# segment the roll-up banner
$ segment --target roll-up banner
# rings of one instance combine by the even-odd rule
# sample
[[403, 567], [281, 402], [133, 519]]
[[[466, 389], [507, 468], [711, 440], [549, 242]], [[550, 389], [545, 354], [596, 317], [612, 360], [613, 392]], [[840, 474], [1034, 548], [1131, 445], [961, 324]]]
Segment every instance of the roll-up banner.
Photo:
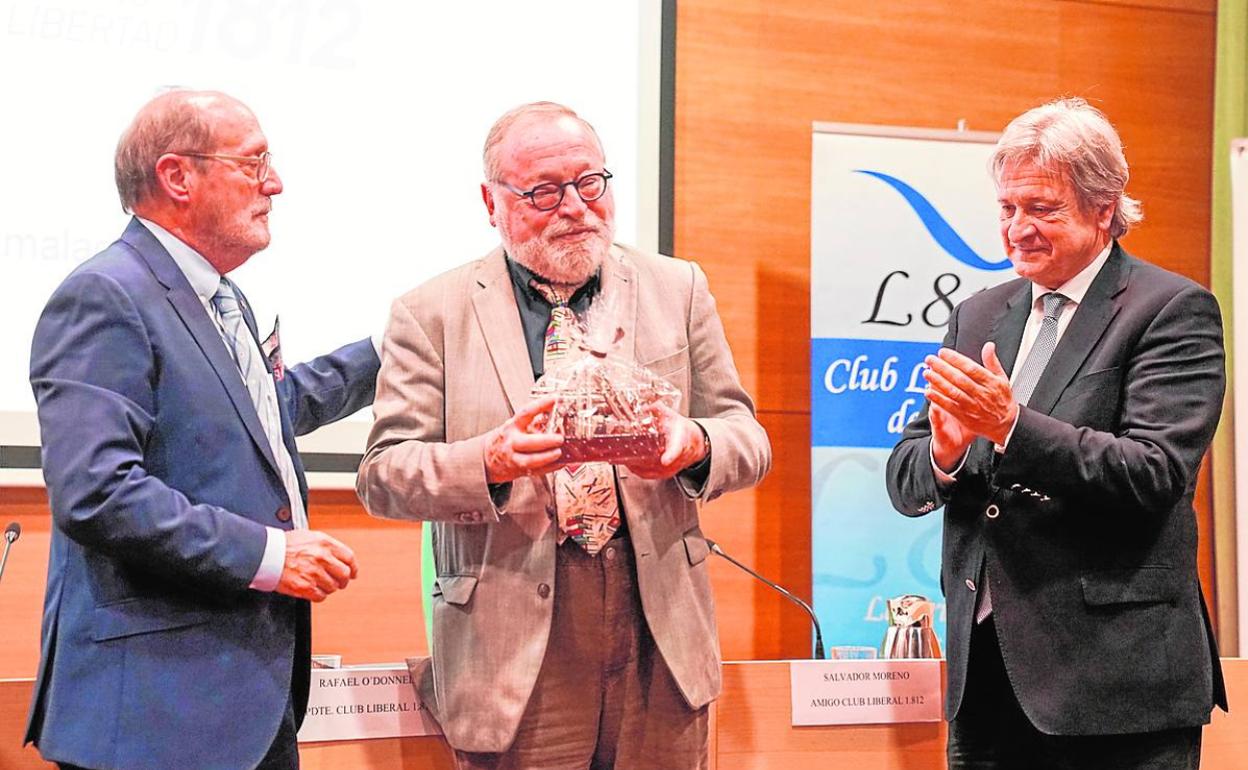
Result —
[[1232, 295], [1234, 304], [1233, 321], [1234, 400], [1236, 417], [1234, 425], [1237, 553], [1239, 562], [1237, 580], [1240, 602], [1239, 623], [1240, 657], [1248, 653], [1248, 608], [1244, 603], [1248, 595], [1248, 138], [1232, 140], [1230, 169], [1231, 177], [1233, 250], [1232, 263]]
[[885, 465], [890, 451], [923, 403], [923, 358], [938, 349], [954, 305], [977, 291], [1015, 277], [1000, 242], [995, 188], [987, 165], [997, 134], [818, 123], [813, 128], [811, 217], [812, 575], [814, 605], [829, 645], [879, 645], [887, 627], [886, 599], [904, 594], [919, 593], [937, 602], [936, 625], [944, 645], [944, 602], [939, 584], [942, 511], [911, 520], [893, 510], [885, 490]]

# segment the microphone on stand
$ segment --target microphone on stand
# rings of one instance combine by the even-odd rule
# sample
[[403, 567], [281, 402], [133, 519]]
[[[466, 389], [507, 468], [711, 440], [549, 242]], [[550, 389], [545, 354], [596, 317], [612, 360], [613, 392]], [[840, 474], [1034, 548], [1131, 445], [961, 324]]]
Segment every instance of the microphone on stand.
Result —
[[749, 567], [729, 555], [714, 541], [706, 538], [706, 542], [713, 553], [723, 558], [753, 577], [784, 596], [804, 610], [812, 623], [815, 633], [815, 644], [814, 659], [825, 659], [824, 649], [820, 625], [813, 609], [808, 603], [784, 588], [759, 574]]
[[18, 538], [21, 532], [21, 528], [19, 522], [11, 522], [6, 528], [3, 535], [5, 543], [3, 553], [0, 557], [0, 579], [2, 579], [5, 566], [9, 555], [9, 551], [12, 545]]

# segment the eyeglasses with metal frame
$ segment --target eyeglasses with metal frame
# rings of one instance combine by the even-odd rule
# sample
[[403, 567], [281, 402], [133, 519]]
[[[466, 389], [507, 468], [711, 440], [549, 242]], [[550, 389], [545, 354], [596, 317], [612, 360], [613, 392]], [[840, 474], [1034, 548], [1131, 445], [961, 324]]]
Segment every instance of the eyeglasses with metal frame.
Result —
[[247, 164], [254, 164], [256, 168], [255, 177], [257, 182], [262, 183], [266, 181], [271, 167], [272, 152], [266, 151], [257, 156], [240, 156], [224, 154], [214, 154], [177, 151], [168, 154], [205, 159], [224, 160]]
[[500, 179], [494, 181], [520, 197], [527, 198], [532, 205], [540, 211], [553, 211], [562, 204], [567, 187], [573, 187], [583, 202], [589, 203], [602, 197], [608, 189], [608, 180], [613, 178], [613, 174], [605, 169], [603, 171], [585, 174], [575, 180], [562, 183], [546, 183], [538, 185], [527, 191], [523, 191]]

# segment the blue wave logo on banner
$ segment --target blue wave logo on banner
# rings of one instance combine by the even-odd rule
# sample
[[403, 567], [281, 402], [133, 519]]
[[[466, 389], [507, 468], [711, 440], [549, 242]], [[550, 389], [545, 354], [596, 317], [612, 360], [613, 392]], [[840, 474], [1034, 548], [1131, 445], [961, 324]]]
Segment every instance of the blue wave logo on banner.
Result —
[[913, 210], [929, 233], [941, 248], [959, 262], [978, 269], [992, 271], [1008, 269], [1011, 265], [1008, 259], [990, 263], [976, 253], [922, 194], [900, 179], [878, 171], [859, 169], [854, 173], [861, 173], [881, 180], [900, 193]]

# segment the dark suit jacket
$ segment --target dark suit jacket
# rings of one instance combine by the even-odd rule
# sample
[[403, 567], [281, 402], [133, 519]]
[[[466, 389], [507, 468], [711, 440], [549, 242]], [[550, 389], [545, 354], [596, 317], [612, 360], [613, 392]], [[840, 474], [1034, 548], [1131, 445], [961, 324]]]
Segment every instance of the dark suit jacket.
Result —
[[[35, 330], [30, 371], [41, 426], [42, 462], [54, 522], [42, 632], [42, 655], [26, 737], [50, 760], [95, 768], [241, 768], [254, 766], [268, 750], [290, 697], [300, 718], [306, 703], [309, 672], [309, 603], [248, 589], [263, 555], [266, 525], [290, 529], [289, 500], [249, 395], [216, 327], [174, 261], [145, 227], [134, 219], [119, 240], [75, 270], [53, 294]], [[306, 485], [293, 437], [370, 404], [379, 360], [367, 339], [306, 364], [289, 368], [278, 386], [284, 436], [306, 501]]]
[[[930, 427], [925, 410], [907, 429], [888, 462], [888, 490], [897, 510], [918, 516], [945, 505], [942, 582], [947, 601], [948, 718], [956, 716], [963, 695], [976, 595], [983, 574], [990, 580], [994, 619], [1008, 675], [1025, 713], [1041, 732], [1067, 735], [1142, 732], [1207, 723], [1213, 703], [1226, 704], [1220, 666], [1196, 572], [1196, 519], [1191, 505], [1199, 467], [1217, 424], [1225, 385], [1220, 309], [1210, 293], [1191, 281], [1134, 258], [1116, 244], [1063, 335], [1002, 455], [986, 439], [976, 439], [952, 489], [939, 489], [929, 459]], [[977, 294], [955, 308], [944, 344], [979, 361], [984, 342], [995, 340], [1003, 366], [1012, 372], [1031, 301], [1030, 282], [1019, 279]]]

